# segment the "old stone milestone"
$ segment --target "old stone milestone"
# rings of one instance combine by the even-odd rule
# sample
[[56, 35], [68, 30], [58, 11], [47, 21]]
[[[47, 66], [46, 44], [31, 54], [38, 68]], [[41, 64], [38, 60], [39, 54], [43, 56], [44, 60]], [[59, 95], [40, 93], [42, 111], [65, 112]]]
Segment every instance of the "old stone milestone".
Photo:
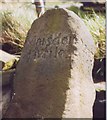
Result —
[[95, 93], [94, 86], [92, 78], [92, 72], [94, 56], [95, 48], [93, 39], [84, 23], [77, 15], [72, 12], [65, 9], [58, 8], [60, 9], [55, 9], [49, 10], [42, 16], [38, 19], [34, 21], [27, 35], [27, 36], [24, 48], [22, 52], [21, 58], [17, 67], [15, 79], [14, 84], [14, 89], [15, 93], [5, 116], [5, 117], [10, 118], [42, 118], [40, 117], [47, 118], [92, 118], [93, 114], [93, 106], [95, 98]]

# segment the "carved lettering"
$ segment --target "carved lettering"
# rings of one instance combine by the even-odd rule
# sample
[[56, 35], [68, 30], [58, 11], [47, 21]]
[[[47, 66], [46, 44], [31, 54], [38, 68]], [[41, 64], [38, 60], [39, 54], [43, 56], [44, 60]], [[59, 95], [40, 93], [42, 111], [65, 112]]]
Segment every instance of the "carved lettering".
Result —
[[70, 36], [65, 36], [67, 37], [63, 37], [62, 40], [62, 44], [69, 44], [69, 38], [68, 37]]
[[37, 38], [37, 37], [34, 39], [35, 43], [33, 50], [34, 59], [43, 58], [43, 59], [48, 57], [49, 58], [56, 58], [54, 59], [59, 58], [69, 58], [69, 53], [70, 45], [71, 41], [72, 43], [71, 38], [74, 39], [72, 38], [76, 39], [74, 35], [64, 35], [60, 33], [58, 34], [54, 34], [47, 37], [47, 38], [45, 37], [41, 38], [43, 37]]

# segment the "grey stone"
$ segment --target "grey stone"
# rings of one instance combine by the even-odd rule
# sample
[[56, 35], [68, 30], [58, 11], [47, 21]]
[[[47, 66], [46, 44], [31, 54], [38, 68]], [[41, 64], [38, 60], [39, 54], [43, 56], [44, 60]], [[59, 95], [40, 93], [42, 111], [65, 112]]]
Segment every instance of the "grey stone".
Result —
[[0, 86], [4, 86], [12, 83], [13, 79], [14, 79], [15, 69], [11, 69], [7, 71], [0, 71], [0, 78], [3, 78], [1, 79], [0, 80]]
[[95, 91], [93, 82], [92, 77], [92, 72], [94, 57], [95, 47], [94, 42], [91, 35], [88, 30], [83, 21], [74, 13], [65, 9], [53, 9], [47, 11], [43, 16], [38, 19], [34, 21], [28, 33], [23, 51], [16, 71], [16, 75], [14, 83], [15, 95], [5, 116], [5, 117], [10, 118], [36, 118], [40, 117], [51, 118], [92, 118], [92, 111], [95, 98]]
[[2, 99], [0, 101], [0, 105], [2, 105], [2, 115], [4, 116], [9, 106], [9, 104], [12, 98], [12, 87], [9, 85], [2, 88]]

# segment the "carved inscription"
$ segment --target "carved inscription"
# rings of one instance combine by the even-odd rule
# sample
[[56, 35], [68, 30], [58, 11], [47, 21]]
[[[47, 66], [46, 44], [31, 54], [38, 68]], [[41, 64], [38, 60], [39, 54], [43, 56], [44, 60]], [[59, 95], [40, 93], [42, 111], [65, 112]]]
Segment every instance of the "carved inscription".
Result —
[[72, 39], [75, 39], [75, 36], [73, 35], [64, 34], [64, 35], [61, 33], [57, 34], [54, 34], [50, 35], [47, 37], [40, 37], [34, 36], [32, 40], [30, 41], [32, 45], [31, 49], [29, 49], [27, 54], [29, 54], [29, 58], [28, 59], [32, 58], [33, 56], [33, 59], [37, 59], [42, 58], [40, 59], [49, 58], [55, 59], [58, 58], [68, 58], [66, 59], [70, 58], [70, 53], [71, 43]]
[[35, 59], [38, 58], [48, 58], [46, 57], [55, 58], [59, 57], [63, 58], [67, 58], [68, 56], [69, 45], [70, 41], [70, 36], [68, 35], [64, 35], [66, 36], [61, 35], [61, 33], [60, 33], [56, 35], [50, 35], [49, 37], [45, 38], [35, 38], [34, 41], [36, 42], [34, 42], [36, 46], [35, 45], [34, 54]]

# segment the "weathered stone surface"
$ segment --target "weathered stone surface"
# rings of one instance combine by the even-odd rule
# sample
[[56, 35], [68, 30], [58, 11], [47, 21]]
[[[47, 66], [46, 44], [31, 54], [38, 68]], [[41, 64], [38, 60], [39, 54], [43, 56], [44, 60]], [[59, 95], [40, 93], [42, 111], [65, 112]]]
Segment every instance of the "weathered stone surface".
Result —
[[4, 71], [0, 71], [0, 78], [3, 78], [1, 79], [0, 80], [0, 86], [4, 86], [12, 83], [13, 79], [14, 79], [15, 69], [10, 69], [12, 70]]
[[47, 11], [44, 15], [35, 21], [32, 25], [31, 29], [29, 30], [21, 58], [17, 67], [15, 80], [14, 83], [14, 87], [16, 95], [14, 97], [7, 112], [5, 117], [12, 118], [12, 117], [19, 118], [35, 118], [39, 117], [54, 118], [92, 118], [92, 113], [93, 105], [95, 98], [95, 92], [94, 85], [92, 79], [92, 72], [95, 48], [94, 43], [92, 37], [87, 29], [87, 28], [83, 22], [77, 15], [70, 11], [62, 9], [53, 9]]
[[2, 103], [2, 115], [6, 115], [5, 114], [7, 110], [12, 97], [12, 90], [13, 90], [11, 85], [9, 85], [2, 88], [2, 97], [0, 103], [1, 105]]

